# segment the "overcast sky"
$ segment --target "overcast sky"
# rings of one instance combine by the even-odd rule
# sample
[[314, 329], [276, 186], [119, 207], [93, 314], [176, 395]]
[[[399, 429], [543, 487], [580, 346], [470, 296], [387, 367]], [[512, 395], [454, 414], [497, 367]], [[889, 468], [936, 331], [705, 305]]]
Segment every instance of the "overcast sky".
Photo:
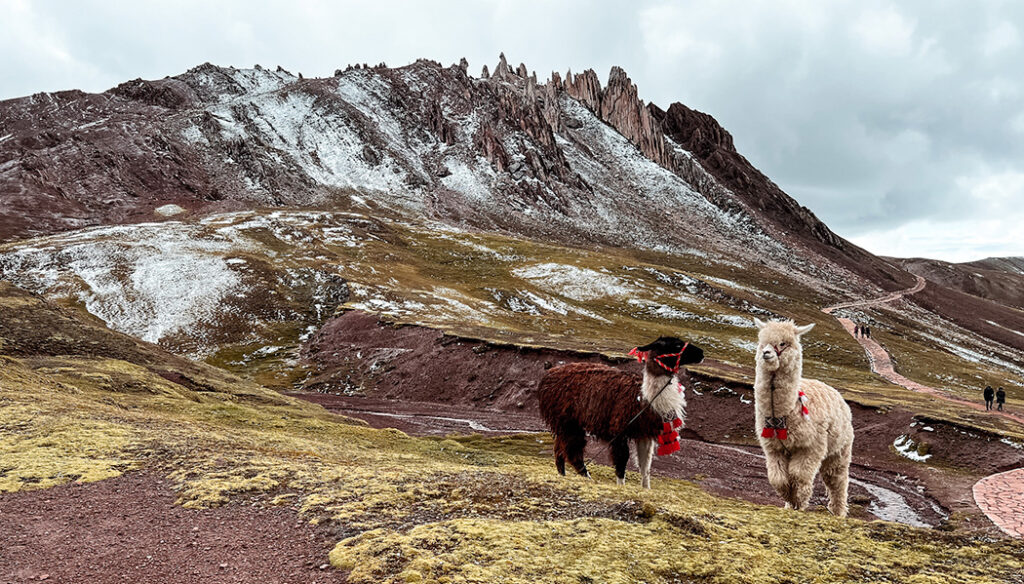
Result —
[[0, 99], [70, 88], [99, 92], [128, 79], [172, 76], [203, 62], [241, 67], [278, 65], [307, 76], [326, 76], [350, 63], [402, 65], [424, 56], [448, 64], [466, 56], [475, 75], [485, 62], [493, 70], [499, 52], [545, 77], [553, 70], [594, 68], [604, 81], [612, 64], [623, 66], [639, 88], [641, 97], [665, 107], [676, 100], [713, 115], [733, 134], [738, 150], [787, 192], [843, 236], [877, 254], [965, 261], [989, 256], [1024, 255], [1024, 3], [992, 1], [730, 1], [536, 2], [523, 0], [444, 2], [374, 0], [357, 2], [289, 0], [285, 2], [229, 1], [120, 2], [0, 0]]

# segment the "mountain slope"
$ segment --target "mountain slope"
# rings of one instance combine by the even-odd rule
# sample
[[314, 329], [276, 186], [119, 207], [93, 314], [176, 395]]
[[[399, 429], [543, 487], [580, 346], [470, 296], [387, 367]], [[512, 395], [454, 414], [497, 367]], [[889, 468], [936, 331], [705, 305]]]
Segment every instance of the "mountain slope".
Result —
[[735, 153], [728, 135], [713, 119], [675, 104], [666, 112], [644, 104], [626, 73], [615, 67], [605, 88], [591, 70], [541, 83], [521, 65], [514, 71], [502, 58], [492, 75], [469, 77], [464, 64], [449, 67], [423, 60], [402, 68], [350, 68], [326, 79], [302, 79], [282, 70], [240, 70], [203, 65], [178, 76], [155, 81], [132, 80], [102, 94], [90, 95], [76, 91], [36, 95], [0, 103], [0, 190], [7, 204], [0, 211], [0, 241], [91, 225], [155, 220], [182, 209], [202, 213], [276, 205], [335, 208], [350, 206], [427, 217], [453, 224], [578, 244], [594, 243], [701, 254], [717, 260], [760, 262], [782, 272], [793, 272], [838, 293], [873, 282], [886, 289], [912, 284], [907, 274], [843, 241]]
[[909, 272], [920, 275], [933, 282], [942, 286], [1018, 309], [1024, 309], [1024, 258], [994, 258], [964, 263], [953, 263], [923, 258], [893, 259]]
[[[282, 356], [309, 337], [339, 303], [406, 321], [491, 339], [615, 352], [665, 327], [690, 332], [732, 364], [746, 362], [747, 332], [728, 329], [751, 311], [810, 320], [823, 318], [816, 310], [839, 299], [871, 296], [873, 288], [909, 288], [911, 274], [842, 240], [736, 153], [731, 136], [709, 116], [675, 103], [665, 111], [642, 101], [626, 72], [614, 67], [605, 87], [592, 70], [539, 82], [522, 64], [514, 70], [502, 58], [492, 74], [470, 77], [464, 63], [447, 67], [425, 59], [404, 67], [348, 68], [327, 79], [305, 79], [282, 70], [221, 68], [206, 64], [165, 80], [127, 82], [103, 94], [42, 94], [0, 103], [0, 186], [6, 205], [0, 208], [0, 236], [11, 239], [92, 224], [129, 223], [7, 244], [0, 255], [0, 276], [48, 296], [83, 305], [118, 329], [227, 366], [248, 368], [269, 350], [278, 371], [293, 370]], [[966, 354], [987, 356], [982, 371], [971, 361], [941, 382], [967, 392], [978, 376], [1018, 375], [1012, 364], [1024, 346], [1019, 310], [968, 297], [940, 282], [908, 301], [927, 310], [849, 315], [894, 330], [936, 330], [910, 353], [952, 350], [927, 339], [944, 337], [938, 330], [962, 327]], [[575, 297], [571, 287], [585, 280], [629, 283], [631, 293]], [[704, 298], [691, 299], [693, 292], [640, 269], [691, 281]], [[861, 364], [856, 353], [830, 358], [833, 372]], [[265, 383], [290, 383], [295, 376], [272, 373]], [[967, 315], [956, 309], [966, 303], [979, 308]]]

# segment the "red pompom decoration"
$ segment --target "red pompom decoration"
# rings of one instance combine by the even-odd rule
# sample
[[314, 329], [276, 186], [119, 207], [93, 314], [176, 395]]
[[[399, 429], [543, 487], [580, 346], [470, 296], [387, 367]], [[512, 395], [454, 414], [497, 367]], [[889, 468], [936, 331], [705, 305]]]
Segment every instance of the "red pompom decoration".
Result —
[[666, 444], [660, 445], [657, 450], [657, 456], [663, 456], [678, 451], [680, 448], [678, 441]]

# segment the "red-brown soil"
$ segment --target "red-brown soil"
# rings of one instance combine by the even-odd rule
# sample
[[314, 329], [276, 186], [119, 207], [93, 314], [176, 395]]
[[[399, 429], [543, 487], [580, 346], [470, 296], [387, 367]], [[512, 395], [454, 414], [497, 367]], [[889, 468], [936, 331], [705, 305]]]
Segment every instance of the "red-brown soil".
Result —
[[292, 510], [234, 505], [208, 510], [188, 510], [174, 504], [175, 496], [167, 483], [153, 475], [135, 472], [117, 478], [85, 485], [69, 484], [49, 489], [0, 495], [0, 584], [45, 581], [59, 583], [88, 582], [92, 584], [117, 583], [318, 583], [345, 582], [345, 575], [326, 566], [328, 553], [336, 541], [328, 533], [303, 523]]

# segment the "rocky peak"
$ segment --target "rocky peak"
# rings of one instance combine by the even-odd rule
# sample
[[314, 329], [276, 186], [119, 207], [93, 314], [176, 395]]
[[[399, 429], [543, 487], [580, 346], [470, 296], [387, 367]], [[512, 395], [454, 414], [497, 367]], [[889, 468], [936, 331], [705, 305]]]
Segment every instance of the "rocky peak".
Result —
[[637, 88], [622, 68], [616, 66], [611, 69], [607, 86], [603, 90], [596, 74], [591, 68], [575, 76], [568, 72], [564, 88], [568, 94], [583, 103], [603, 120], [622, 134], [641, 150], [647, 157], [665, 168], [673, 169], [671, 157], [666, 147], [663, 135], [659, 126], [638, 96]]
[[503, 52], [499, 56], [499, 62], [495, 69], [493, 76], [494, 78], [501, 79], [508, 77], [511, 73], [511, 69], [507, 62], [506, 58]]
[[591, 69], [588, 69], [583, 72], [574, 76], [570, 70], [567, 74], [565, 84], [565, 89], [568, 94], [582, 103], [592, 111], [599, 114], [600, 110], [601, 92], [601, 84], [595, 72]]

